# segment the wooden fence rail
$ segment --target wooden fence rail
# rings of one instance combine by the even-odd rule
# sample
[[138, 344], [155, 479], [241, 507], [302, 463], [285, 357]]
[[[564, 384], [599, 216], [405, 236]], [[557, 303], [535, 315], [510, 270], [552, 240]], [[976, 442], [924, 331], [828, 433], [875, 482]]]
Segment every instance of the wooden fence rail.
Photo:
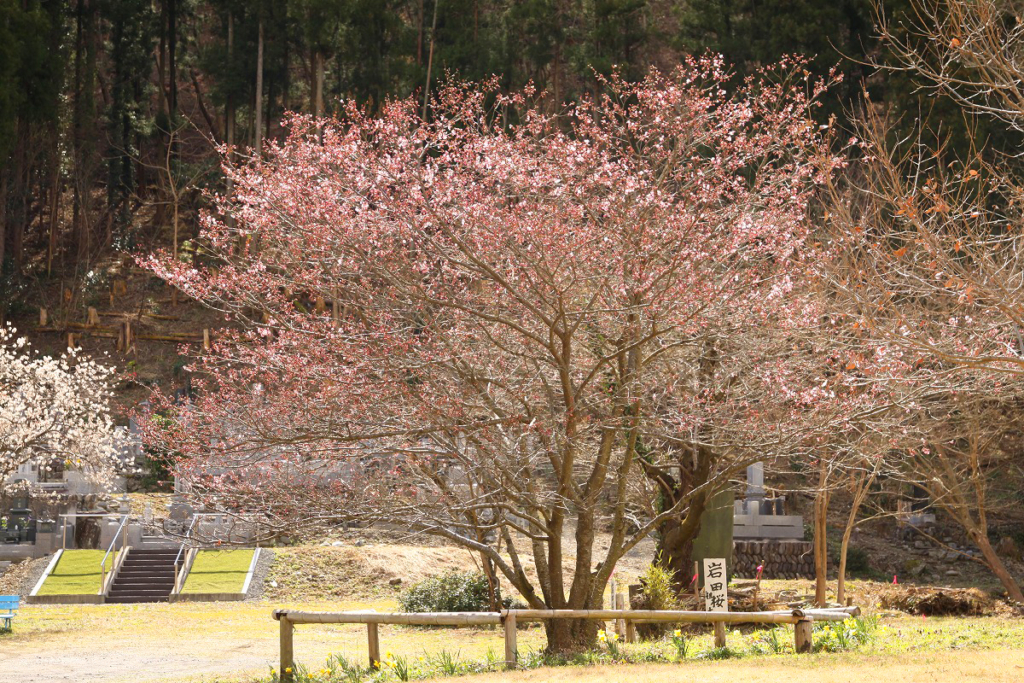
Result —
[[515, 668], [517, 660], [517, 623], [563, 618], [608, 621], [622, 620], [626, 622], [626, 633], [635, 633], [632, 625], [638, 623], [707, 623], [716, 626], [716, 647], [725, 646], [725, 623], [794, 624], [795, 649], [798, 653], [809, 652], [812, 644], [811, 635], [813, 621], [841, 621], [861, 613], [858, 607], [750, 612], [718, 612], [621, 609], [579, 610], [554, 609], [550, 610], [518, 609], [495, 612], [419, 613], [380, 613], [372, 611], [358, 611], [331, 613], [275, 610], [272, 617], [280, 622], [280, 643], [281, 683], [293, 680], [290, 671], [294, 666], [293, 636], [295, 624], [367, 624], [369, 666], [380, 667], [379, 625], [462, 626], [502, 625], [504, 630], [506, 668]]

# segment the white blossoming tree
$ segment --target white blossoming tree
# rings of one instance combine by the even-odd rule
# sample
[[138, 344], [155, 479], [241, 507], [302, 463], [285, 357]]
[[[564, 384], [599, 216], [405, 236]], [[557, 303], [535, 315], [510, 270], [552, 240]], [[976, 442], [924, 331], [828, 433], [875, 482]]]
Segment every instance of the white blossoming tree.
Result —
[[76, 355], [73, 350], [58, 358], [33, 355], [26, 339], [16, 337], [13, 327], [0, 328], [0, 492], [6, 492], [17, 486], [10, 481], [21, 465], [34, 464], [43, 471], [61, 464], [74, 469], [100, 488], [109, 488], [117, 469], [119, 439], [110, 412], [112, 394], [110, 384], [113, 369]]

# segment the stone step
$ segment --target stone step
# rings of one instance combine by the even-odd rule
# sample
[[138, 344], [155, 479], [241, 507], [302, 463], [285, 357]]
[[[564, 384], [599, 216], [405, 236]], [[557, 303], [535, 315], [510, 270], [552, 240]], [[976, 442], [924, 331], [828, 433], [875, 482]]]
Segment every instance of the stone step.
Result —
[[161, 590], [168, 592], [174, 587], [174, 580], [162, 581], [154, 581], [147, 579], [130, 581], [119, 582], [111, 587], [111, 591], [120, 591], [126, 589], [142, 588], [156, 590]]
[[123, 603], [166, 602], [174, 587], [175, 573], [175, 560], [179, 557], [179, 547], [154, 549], [132, 548], [124, 560], [105, 601], [111, 603]]
[[173, 586], [155, 586], [147, 584], [141, 585], [130, 585], [116, 586], [112, 587], [108, 595], [123, 595], [128, 594], [165, 596], [169, 595], [170, 591]]
[[178, 549], [161, 549], [157, 550], [149, 549], [133, 548], [129, 553], [129, 557], [163, 558], [168, 557], [173, 558], [178, 555]]

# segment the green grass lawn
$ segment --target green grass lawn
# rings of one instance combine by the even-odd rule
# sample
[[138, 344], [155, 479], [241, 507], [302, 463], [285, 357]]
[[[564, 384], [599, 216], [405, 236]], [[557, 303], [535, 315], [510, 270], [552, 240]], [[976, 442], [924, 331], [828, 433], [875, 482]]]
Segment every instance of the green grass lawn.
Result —
[[[100, 564], [107, 551], [101, 550], [76, 549], [65, 550], [53, 571], [40, 588], [38, 595], [70, 595], [95, 594], [99, 592], [102, 580]], [[107, 570], [113, 567], [117, 552], [116, 550], [107, 559]]]
[[254, 549], [228, 549], [226, 550], [200, 550], [197, 555], [187, 578], [183, 591], [185, 593], [241, 593], [254, 553]]

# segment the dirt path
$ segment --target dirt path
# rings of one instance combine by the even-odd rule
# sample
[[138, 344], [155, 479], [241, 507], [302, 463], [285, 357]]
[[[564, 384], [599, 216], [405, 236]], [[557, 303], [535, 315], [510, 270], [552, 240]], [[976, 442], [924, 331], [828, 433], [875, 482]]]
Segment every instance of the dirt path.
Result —
[[172, 681], [190, 680], [200, 674], [204, 676], [238, 674], [242, 672], [266, 673], [269, 662], [266, 654], [255, 644], [230, 649], [223, 647], [203, 647], [200, 654], [173, 648], [140, 647], [117, 643], [109, 647], [99, 643], [82, 643], [78, 646], [33, 648], [12, 653], [0, 652], [0, 668], [6, 681], [21, 683], [44, 683], [52, 681], [77, 681], [85, 683], [112, 683]]
[[[0, 681], [14, 683], [47, 683], [65, 681], [88, 683], [163, 683], [193, 681], [244, 682], [268, 674], [269, 667], [278, 665], [278, 624], [270, 616], [274, 606], [320, 612], [371, 608], [383, 611], [394, 609], [393, 601], [305, 602], [289, 604], [264, 602], [125, 605], [26, 606], [18, 613], [13, 633], [0, 636]], [[583, 668], [573, 667], [459, 678], [467, 683], [539, 683], [550, 681], [605, 683], [699, 680], [703, 683], [732, 683], [738, 680], [810, 680], [826, 683], [861, 683], [865, 681], [1014, 683], [1024, 680], [1024, 642], [1019, 621], [999, 618], [948, 620], [895, 617], [880, 641], [892, 654], [815, 655], [650, 665]], [[464, 660], [484, 660], [489, 649], [497, 656], [504, 649], [500, 630], [435, 630], [381, 627], [381, 648], [411, 659], [445, 650]], [[295, 638], [295, 660], [315, 668], [332, 652], [343, 654], [353, 662], [366, 663], [366, 631], [357, 625], [297, 626]], [[519, 633], [520, 653], [544, 647], [542, 628]], [[904, 651], [910, 640], [928, 651]]]
[[[395, 609], [389, 602], [272, 604], [265, 602], [246, 603], [201, 603], [132, 605], [26, 606], [20, 611], [12, 634], [0, 637], [0, 681], [15, 683], [49, 683], [56, 680], [89, 683], [165, 683], [199, 679], [245, 680], [245, 674], [266, 676], [270, 666], [278, 666], [278, 624], [270, 617], [273, 607], [328, 611], [374, 608], [380, 610]], [[411, 656], [457, 648], [464, 657], [483, 659], [488, 649], [498, 652], [503, 647], [500, 632], [493, 630], [432, 631], [386, 627], [381, 628], [382, 646]], [[296, 661], [316, 665], [334, 651], [359, 661], [366, 656], [366, 628], [355, 625], [298, 626], [295, 638]], [[541, 647], [543, 636], [539, 630], [526, 632], [521, 640], [525, 647]]]

